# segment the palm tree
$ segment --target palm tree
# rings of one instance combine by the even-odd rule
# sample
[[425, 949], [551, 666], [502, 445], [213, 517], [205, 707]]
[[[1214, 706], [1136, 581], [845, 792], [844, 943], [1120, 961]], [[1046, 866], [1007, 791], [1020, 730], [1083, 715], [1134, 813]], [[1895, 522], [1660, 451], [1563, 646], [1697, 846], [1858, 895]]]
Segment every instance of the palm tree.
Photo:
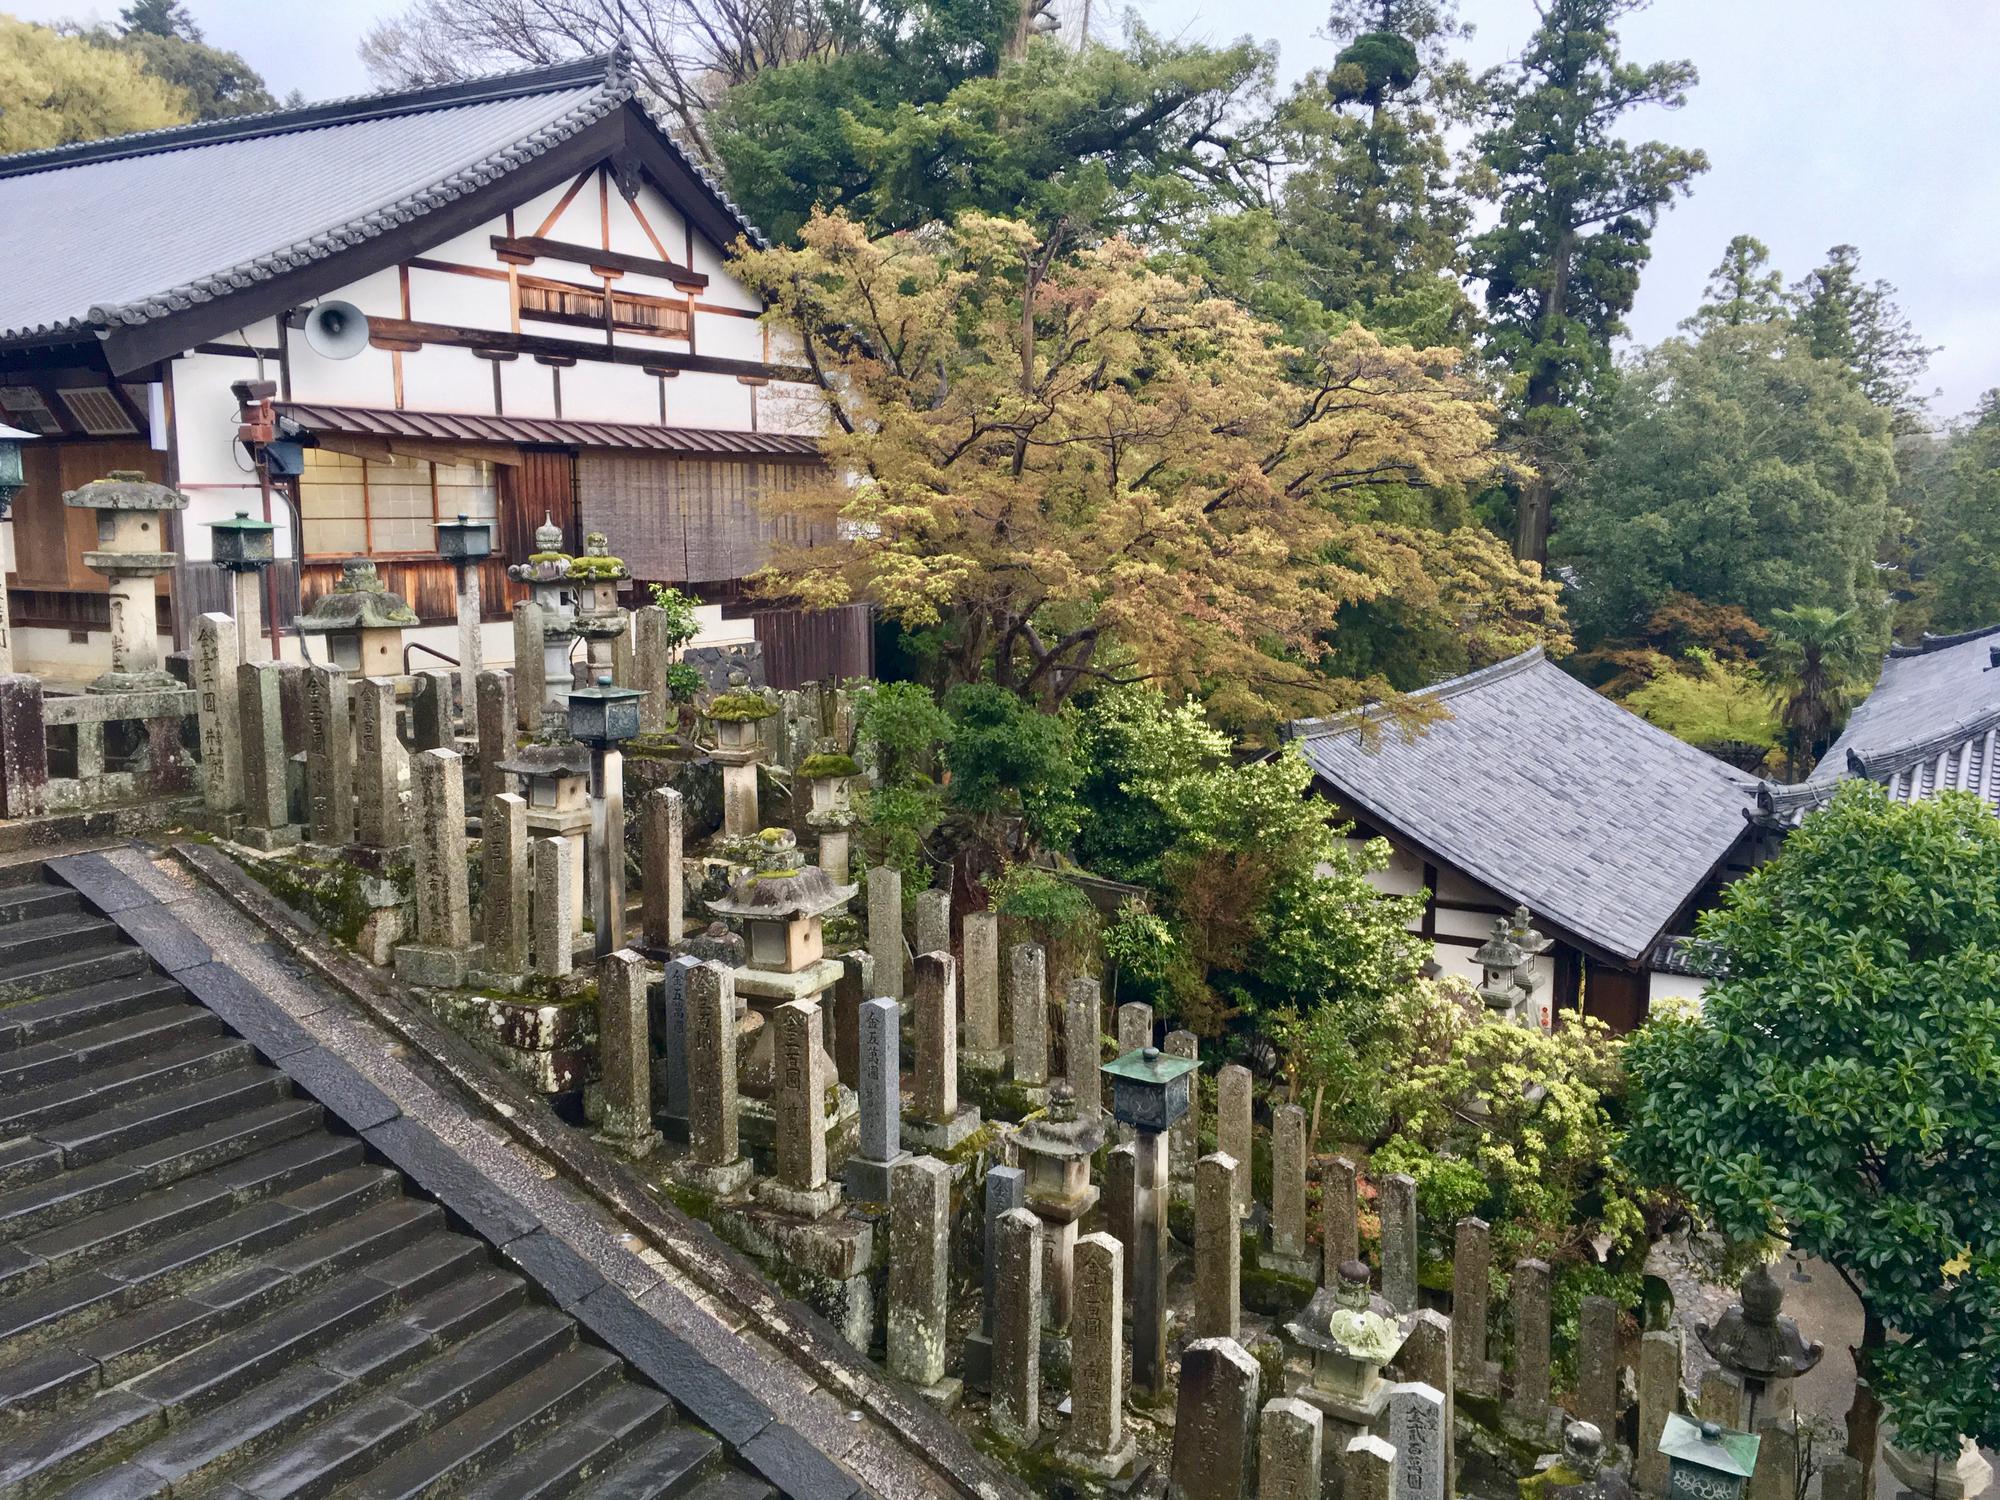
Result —
[[1837, 611], [1820, 605], [1774, 610], [1776, 625], [1765, 664], [1766, 675], [1785, 697], [1781, 717], [1789, 765], [1801, 779], [1835, 738], [1848, 709], [1847, 681], [1859, 670], [1865, 647], [1853, 610]]

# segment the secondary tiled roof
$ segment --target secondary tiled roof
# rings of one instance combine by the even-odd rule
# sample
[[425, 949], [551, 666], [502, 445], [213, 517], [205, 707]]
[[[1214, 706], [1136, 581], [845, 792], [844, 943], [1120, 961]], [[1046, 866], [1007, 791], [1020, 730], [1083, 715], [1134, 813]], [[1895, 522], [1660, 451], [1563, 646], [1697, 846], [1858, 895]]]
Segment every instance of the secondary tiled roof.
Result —
[[324, 1051], [304, 1047], [276, 1065], [257, 1054], [281, 1044], [236, 1036], [210, 1007], [246, 984], [217, 961], [162, 973], [119, 927], [185, 948], [156, 904], [115, 909], [108, 921], [31, 865], [8, 871], [0, 891], [0, 1492], [10, 1496], [428, 1494], [769, 1500], [777, 1492], [608, 1347], [592, 1341], [520, 1266], [504, 1266], [480, 1234], [459, 1229], [360, 1137], [333, 1128], [333, 1108], [298, 1094], [292, 1072], [379, 1122], [382, 1101], [337, 1088]]
[[1759, 781], [1686, 744], [1578, 682], [1535, 650], [1417, 694], [1449, 715], [1411, 735], [1380, 711], [1293, 724], [1289, 731], [1326, 785], [1360, 813], [1607, 954], [1639, 961], [1743, 834]]
[[819, 452], [817, 440], [806, 434], [740, 431], [468, 413], [450, 413], [335, 406], [312, 403], [281, 403], [278, 409], [313, 432], [468, 443], [487, 442], [655, 450], [686, 456], [763, 456], [787, 458], [816, 458]]
[[[0, 158], [0, 259], [10, 270], [0, 293], [0, 338], [15, 340], [138, 325], [277, 277], [363, 243], [501, 179], [633, 100], [631, 75], [617, 56], [437, 88], [382, 94]], [[750, 239], [764, 239], [683, 152], [681, 160]]]
[[1792, 825], [1830, 799], [1841, 780], [1861, 777], [1884, 784], [1896, 801], [1918, 801], [1944, 790], [1966, 790], [2000, 808], [2000, 647], [2000, 625], [1947, 636], [1925, 636], [1918, 644], [1892, 647], [1884, 659], [1877, 682], [1804, 784], [1768, 788], [1761, 799], [1763, 819], [1778, 826]]

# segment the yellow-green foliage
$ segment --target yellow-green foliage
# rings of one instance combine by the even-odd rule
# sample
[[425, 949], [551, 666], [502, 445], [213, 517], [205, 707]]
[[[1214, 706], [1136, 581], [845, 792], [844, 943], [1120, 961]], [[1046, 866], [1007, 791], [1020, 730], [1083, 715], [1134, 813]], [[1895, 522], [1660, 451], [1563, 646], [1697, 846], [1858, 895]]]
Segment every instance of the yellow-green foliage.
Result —
[[1613, 1258], [1645, 1245], [1644, 1192], [1614, 1156], [1621, 1136], [1614, 1117], [1625, 1089], [1619, 1044], [1598, 1021], [1572, 1016], [1554, 1033], [1485, 1021], [1476, 1005], [1439, 993], [1417, 1034], [1422, 1040], [1389, 1079], [1384, 1100], [1393, 1133], [1372, 1158], [1375, 1173], [1405, 1171], [1417, 1179], [1420, 1214], [1436, 1242], [1447, 1242], [1456, 1218], [1477, 1212], [1493, 1223], [1497, 1252], [1505, 1259], [1538, 1254], [1558, 1264], [1591, 1258], [1584, 1242], [1601, 1232], [1611, 1237]]
[[1672, 670], [1662, 673], [1624, 697], [1625, 705], [1659, 727], [1692, 744], [1707, 745], [1735, 741], [1776, 749], [1781, 739], [1780, 709], [1765, 683], [1749, 667], [1727, 664], [1695, 654]]
[[0, 16], [0, 153], [13, 153], [182, 124], [193, 117], [182, 92], [145, 71], [142, 59], [128, 51], [91, 45], [88, 41], [7, 16]]

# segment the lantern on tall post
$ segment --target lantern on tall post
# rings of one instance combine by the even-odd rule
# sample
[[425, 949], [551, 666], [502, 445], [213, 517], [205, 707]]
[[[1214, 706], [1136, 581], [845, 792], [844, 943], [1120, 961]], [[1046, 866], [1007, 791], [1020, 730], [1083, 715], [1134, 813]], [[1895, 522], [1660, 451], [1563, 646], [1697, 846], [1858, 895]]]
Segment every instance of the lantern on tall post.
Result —
[[259, 661], [265, 659], [260, 644], [263, 633], [261, 604], [264, 572], [275, 561], [275, 525], [271, 521], [252, 518], [247, 511], [238, 511], [233, 519], [208, 523], [211, 534], [211, 558], [218, 568], [233, 575], [232, 602], [237, 629], [240, 661]]
[[186, 509], [188, 498], [167, 486], [148, 480], [141, 471], [118, 470], [63, 495], [65, 507], [96, 512], [97, 547], [83, 555], [84, 565], [108, 577], [112, 666], [89, 685], [90, 692], [105, 694], [177, 688], [180, 683], [163, 668], [158, 643], [156, 578], [172, 569], [176, 556], [167, 544], [163, 515]]
[[599, 676], [595, 685], [571, 690], [567, 709], [571, 736], [590, 750], [590, 876], [596, 957], [601, 959], [622, 946], [625, 846], [622, 788], [622, 752], [618, 747], [639, 734], [639, 690], [614, 686], [608, 673]]
[[12, 673], [13, 669], [10, 615], [6, 598], [5, 575], [13, 570], [14, 563], [10, 504], [26, 483], [21, 443], [35, 439], [36, 434], [0, 424], [0, 672]]
[[1133, 1050], [1102, 1066], [1101, 1072], [1112, 1080], [1112, 1117], [1132, 1129], [1136, 1158], [1132, 1225], [1133, 1381], [1135, 1387], [1156, 1396], [1165, 1390], [1167, 1364], [1165, 1311], [1167, 1131], [1188, 1112], [1196, 1062], [1149, 1046]]
[[493, 551], [492, 528], [488, 521], [474, 521], [462, 512], [455, 521], [436, 523], [438, 555], [455, 565], [459, 657], [460, 700], [469, 715], [476, 700], [476, 681], [482, 666], [480, 565]]

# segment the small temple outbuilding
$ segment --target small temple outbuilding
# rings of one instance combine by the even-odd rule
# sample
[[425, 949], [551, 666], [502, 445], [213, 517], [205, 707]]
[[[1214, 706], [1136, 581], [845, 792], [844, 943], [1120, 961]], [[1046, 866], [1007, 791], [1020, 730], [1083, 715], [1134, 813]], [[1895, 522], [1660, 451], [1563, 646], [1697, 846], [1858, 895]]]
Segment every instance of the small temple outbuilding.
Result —
[[1429, 894], [1419, 930], [1436, 945], [1437, 968], [1477, 987], [1492, 980], [1483, 960], [1501, 918], [1539, 940], [1514, 973], [1531, 994], [1523, 1019], [1546, 1026], [1560, 1013], [1579, 1008], [1623, 1031], [1642, 1023], [1657, 998], [1698, 995], [1704, 981], [1686, 943], [1696, 914], [1774, 847], [1777, 834], [1753, 823], [1763, 782], [1672, 736], [1570, 676], [1537, 649], [1411, 695], [1410, 709], [1438, 711], [1419, 728], [1386, 705], [1286, 726], [1316, 774], [1317, 788], [1352, 821], [1356, 839], [1383, 837], [1392, 848], [1391, 865], [1375, 878], [1386, 890]]

